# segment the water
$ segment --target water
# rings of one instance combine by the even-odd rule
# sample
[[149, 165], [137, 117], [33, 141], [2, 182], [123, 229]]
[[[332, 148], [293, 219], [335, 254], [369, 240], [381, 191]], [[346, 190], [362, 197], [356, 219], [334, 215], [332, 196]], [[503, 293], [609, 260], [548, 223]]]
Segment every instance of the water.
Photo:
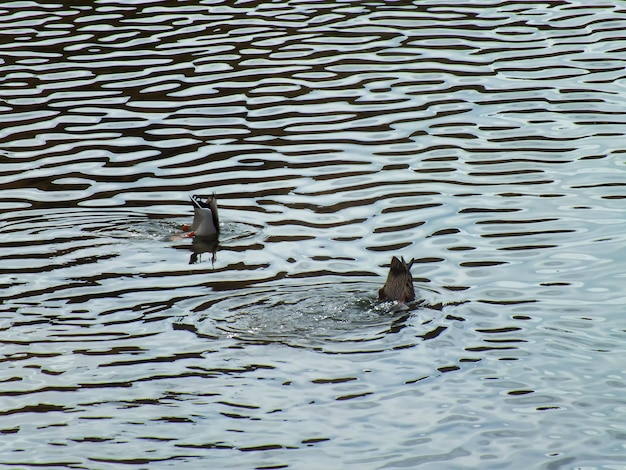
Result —
[[[0, 257], [2, 370], [0, 396], [0, 463], [7, 468], [254, 468], [626, 469], [626, 330], [624, 323], [626, 158], [624, 154], [626, 11], [620, 1], [515, 2], [234, 2], [196, 1], [98, 1], [83, 5], [18, 1], [0, 3]], [[393, 255], [418, 259], [412, 270], [420, 300], [405, 310], [375, 300]], [[184, 237], [179, 227], [193, 217], [189, 194], [217, 193], [223, 229], [218, 247]]]

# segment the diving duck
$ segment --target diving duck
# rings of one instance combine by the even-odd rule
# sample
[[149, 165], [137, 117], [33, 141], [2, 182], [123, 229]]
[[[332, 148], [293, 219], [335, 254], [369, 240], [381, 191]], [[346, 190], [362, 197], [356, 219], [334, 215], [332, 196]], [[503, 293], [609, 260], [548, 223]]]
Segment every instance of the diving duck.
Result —
[[378, 290], [378, 297], [380, 301], [394, 300], [400, 303], [405, 304], [415, 299], [415, 294], [412, 277], [410, 270], [416, 259], [412, 259], [407, 263], [402, 257], [399, 259], [393, 255], [391, 262], [389, 272], [385, 283], [383, 287]]
[[218, 237], [220, 230], [217, 203], [215, 192], [212, 196], [207, 197], [205, 201], [201, 200], [203, 196], [194, 195], [190, 196], [191, 201], [194, 207], [194, 218], [191, 226], [184, 225], [183, 230], [189, 232], [187, 236], [194, 237]]

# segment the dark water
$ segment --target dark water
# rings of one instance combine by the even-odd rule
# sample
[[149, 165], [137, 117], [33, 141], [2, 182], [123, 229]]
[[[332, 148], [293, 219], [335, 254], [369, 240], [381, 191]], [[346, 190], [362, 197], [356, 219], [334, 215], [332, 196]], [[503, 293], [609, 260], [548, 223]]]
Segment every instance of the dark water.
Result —
[[[283, 1], [129, 1], [62, 2], [0, 2], [0, 332], [2, 369], [0, 395], [0, 464], [8, 468], [225, 468], [626, 469], [626, 340], [625, 311], [626, 185], [626, 9], [622, 2], [592, 1], [445, 2], [441, 1]], [[375, 301], [392, 255], [417, 258], [413, 273], [421, 301], [405, 312]], [[223, 230], [218, 248], [180, 237], [180, 225], [191, 220], [190, 194], [218, 194]]]

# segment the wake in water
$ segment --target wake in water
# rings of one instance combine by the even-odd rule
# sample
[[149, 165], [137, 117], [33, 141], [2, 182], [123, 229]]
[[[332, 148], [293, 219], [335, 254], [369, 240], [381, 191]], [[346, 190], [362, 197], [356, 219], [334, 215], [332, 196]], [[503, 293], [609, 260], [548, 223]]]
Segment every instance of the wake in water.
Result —
[[[224, 337], [254, 343], [280, 343], [288, 346], [336, 351], [343, 350], [341, 344], [364, 343], [356, 350], [363, 351], [413, 346], [432, 336], [432, 331], [440, 329], [442, 323], [463, 319], [446, 315], [442, 312], [445, 303], [440, 292], [419, 287], [420, 298], [407, 304], [393, 300], [378, 301], [375, 285], [369, 281], [347, 281], [334, 278], [321, 280], [313, 286], [305, 282], [295, 286], [285, 280], [231, 292], [199, 307], [197, 313], [188, 315], [180, 319], [180, 323], [189, 325], [199, 333], [213, 337]], [[395, 339], [387, 337], [408, 328], [401, 336]], [[215, 292], [215, 297], [219, 297], [221, 293]]]

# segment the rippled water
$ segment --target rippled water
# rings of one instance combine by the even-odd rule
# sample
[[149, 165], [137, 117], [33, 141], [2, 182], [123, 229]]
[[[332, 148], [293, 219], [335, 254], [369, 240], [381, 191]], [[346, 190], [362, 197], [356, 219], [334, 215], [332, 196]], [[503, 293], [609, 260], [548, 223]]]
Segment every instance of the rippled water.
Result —
[[[0, 398], [0, 465], [11, 468], [161, 468], [511, 468], [626, 468], [625, 198], [626, 9], [621, 1], [444, 2], [440, 1], [101, 1], [82, 4], [21, 1], [0, 2], [0, 332], [2, 367]], [[417, 258], [413, 272], [420, 299], [404, 311], [375, 299], [392, 255]], [[189, 194], [218, 194], [222, 231], [218, 247], [182, 236], [180, 225], [193, 217]]]

